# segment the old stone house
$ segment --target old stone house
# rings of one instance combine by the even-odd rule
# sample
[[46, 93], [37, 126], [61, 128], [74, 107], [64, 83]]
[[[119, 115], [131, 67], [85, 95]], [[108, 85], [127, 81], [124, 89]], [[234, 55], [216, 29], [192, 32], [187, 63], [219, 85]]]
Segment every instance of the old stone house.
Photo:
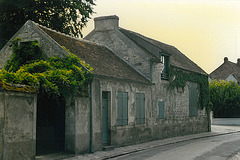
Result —
[[232, 63], [234, 62], [229, 61], [227, 57], [224, 58], [224, 63], [222, 64], [212, 72], [210, 74], [210, 80], [222, 80], [231, 81], [235, 82], [239, 84], [240, 82], [240, 59], [237, 60], [237, 63]]
[[[56, 114], [62, 114], [61, 120], [57, 119], [57, 124], [52, 125], [39, 123], [47, 119], [50, 123], [54, 116], [47, 116], [42, 113], [41, 108], [45, 108], [44, 112], [50, 113], [47, 108], [42, 106], [58, 105], [55, 103], [36, 103], [36, 95], [33, 103], [29, 103], [33, 109], [28, 112], [20, 112], [28, 118], [30, 114], [36, 115], [27, 120], [34, 125], [17, 125], [19, 132], [14, 132], [17, 126], [7, 122], [8, 117], [15, 117], [14, 113], [1, 114], [0, 139], [0, 157], [4, 159], [8, 157], [15, 159], [19, 159], [23, 155], [33, 160], [36, 154], [43, 154], [47, 152], [46, 150], [54, 152], [64, 151], [68, 153], [80, 154], [100, 150], [105, 146], [122, 146], [131, 144], [144, 142], [152, 140], [197, 133], [209, 131], [209, 124], [207, 112], [204, 110], [199, 110], [197, 105], [199, 97], [200, 91], [197, 83], [189, 82], [182, 88], [175, 88], [169, 91], [166, 86], [169, 84], [169, 70], [174, 67], [185, 72], [189, 72], [199, 74], [207, 77], [207, 74], [199, 67], [173, 46], [167, 45], [134, 32], [132, 32], [118, 27], [118, 16], [110, 16], [108, 17], [100, 17], [95, 19], [95, 29], [87, 36], [82, 40], [60, 33], [35, 23], [31, 21], [27, 21], [23, 26], [9, 41], [0, 52], [0, 67], [4, 66], [6, 62], [11, 56], [11, 41], [16, 37], [21, 37], [20, 43], [37, 40], [39, 42], [42, 52], [47, 56], [63, 56], [69, 53], [62, 46], [66, 47], [71, 52], [89, 64], [94, 68], [94, 79], [92, 83], [89, 87], [89, 97], [69, 97], [63, 104], [62, 110], [57, 107], [53, 107]], [[0, 111], [7, 112], [10, 104], [1, 102]], [[13, 134], [10, 136], [4, 136], [7, 130]], [[30, 143], [35, 147], [30, 148], [23, 144]], [[27, 132], [23, 131], [28, 127], [32, 127]], [[61, 140], [57, 138], [61, 133]], [[27, 107], [21, 104], [20, 108]], [[19, 123], [22, 119], [18, 116]], [[56, 129], [59, 125], [62, 129]], [[19, 146], [13, 146], [16, 142]], [[19, 103], [14, 103], [15, 107]]]

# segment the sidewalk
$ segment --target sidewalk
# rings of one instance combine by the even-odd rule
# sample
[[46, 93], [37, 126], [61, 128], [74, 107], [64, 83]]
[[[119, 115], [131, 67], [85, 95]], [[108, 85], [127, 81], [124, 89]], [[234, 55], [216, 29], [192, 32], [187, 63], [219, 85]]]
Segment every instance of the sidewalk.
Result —
[[[191, 135], [184, 136], [171, 138], [161, 140], [157, 140], [140, 144], [132, 145], [123, 147], [115, 148], [114, 150], [108, 151], [98, 151], [92, 154], [89, 154], [81, 155], [73, 157], [65, 158], [66, 159], [62, 158], [61, 159], [68, 160], [102, 160], [116, 157], [136, 152], [146, 150], [157, 147], [169, 144], [171, 144], [194, 139], [198, 139], [201, 138], [214, 136], [228, 134], [233, 133], [240, 132], [240, 126], [228, 126], [212, 125], [212, 132], [209, 132]], [[60, 157], [56, 158], [60, 159]]]

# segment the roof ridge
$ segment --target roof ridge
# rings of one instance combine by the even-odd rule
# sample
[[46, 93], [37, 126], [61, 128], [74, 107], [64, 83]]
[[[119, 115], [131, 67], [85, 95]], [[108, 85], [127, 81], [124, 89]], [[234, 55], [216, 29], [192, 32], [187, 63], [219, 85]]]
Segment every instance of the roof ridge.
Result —
[[87, 40], [86, 40], [82, 38], [82, 39], [75, 37], [72, 36], [61, 32], [56, 30], [52, 29], [40, 24], [33, 21], [32, 22], [36, 24], [36, 25], [51, 31], [64, 36], [77, 40], [83, 42], [90, 43], [91, 44], [100, 46], [105, 47], [105, 46], [99, 43], [94, 42]]
[[[158, 42], [169, 46], [172, 47], [177, 48], [175, 46], [162, 42], [154, 39], [146, 36], [137, 32], [132, 31], [121, 27], [118, 28], [120, 29], [127, 30], [125, 31], [131, 32], [138, 35], [139, 36], [143, 36], [139, 38], [143, 38], [142, 37], [152, 40], [153, 40]], [[157, 47], [159, 46], [154, 45], [156, 44], [150, 43], [153, 45]]]

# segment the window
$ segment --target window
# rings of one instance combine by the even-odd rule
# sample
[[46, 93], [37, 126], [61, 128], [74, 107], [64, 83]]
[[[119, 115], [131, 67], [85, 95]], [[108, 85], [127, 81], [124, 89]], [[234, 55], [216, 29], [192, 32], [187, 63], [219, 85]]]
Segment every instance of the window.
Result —
[[129, 124], [128, 123], [128, 93], [126, 92], [118, 92], [118, 100], [117, 115], [117, 125], [121, 126]]
[[198, 116], [198, 98], [197, 87], [197, 83], [189, 82], [189, 116], [191, 117]]
[[136, 96], [136, 124], [144, 124], [145, 122], [145, 98], [144, 94], [140, 93], [137, 93]]
[[158, 102], [159, 112], [159, 119], [164, 119], [164, 111], [165, 105], [164, 101], [160, 101]]
[[164, 65], [164, 68], [161, 74], [161, 78], [167, 80], [169, 75], [169, 56], [163, 55], [161, 53], [160, 59], [161, 63], [165, 64]]

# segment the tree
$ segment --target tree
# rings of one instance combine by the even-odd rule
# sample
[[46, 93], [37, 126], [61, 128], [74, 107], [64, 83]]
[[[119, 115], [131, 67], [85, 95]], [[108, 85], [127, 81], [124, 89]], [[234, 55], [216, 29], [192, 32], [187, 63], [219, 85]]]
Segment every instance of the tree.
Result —
[[0, 50], [5, 44], [22, 25], [28, 20], [32, 20], [35, 22], [58, 31], [77, 37], [82, 36], [81, 30], [86, 24], [90, 18], [90, 17], [93, 12], [93, 6], [96, 4], [91, 0], [0, 0]]

